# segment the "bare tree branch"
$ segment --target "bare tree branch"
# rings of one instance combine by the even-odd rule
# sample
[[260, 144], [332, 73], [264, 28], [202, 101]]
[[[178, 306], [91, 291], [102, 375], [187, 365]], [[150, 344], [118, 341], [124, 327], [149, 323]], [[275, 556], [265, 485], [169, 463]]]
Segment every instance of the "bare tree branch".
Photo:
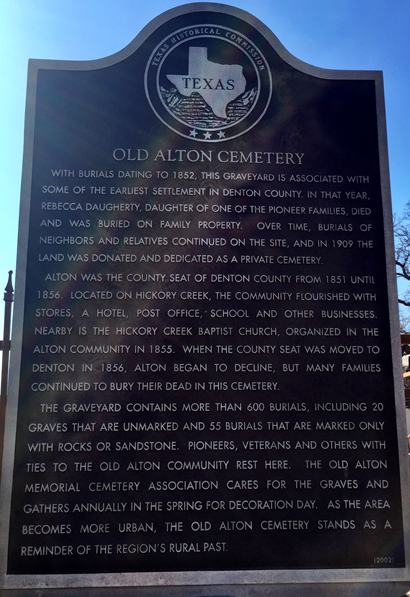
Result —
[[410, 317], [408, 311], [410, 304], [410, 290], [403, 292], [403, 284], [410, 281], [410, 200], [406, 205], [403, 214], [400, 218], [394, 217], [395, 250], [396, 278], [401, 281], [399, 289], [400, 296], [398, 302], [401, 307], [400, 312], [400, 322], [402, 331], [406, 331], [410, 329]]

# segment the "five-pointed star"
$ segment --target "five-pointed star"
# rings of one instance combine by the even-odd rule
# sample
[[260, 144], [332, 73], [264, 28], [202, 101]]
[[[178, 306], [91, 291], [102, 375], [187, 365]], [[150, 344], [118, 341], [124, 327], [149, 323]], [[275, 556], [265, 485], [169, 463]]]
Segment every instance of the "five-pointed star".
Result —
[[193, 130], [190, 130], [190, 136], [195, 138], [198, 134], [198, 133], [195, 129], [191, 129]]
[[204, 135], [204, 139], [208, 139], [207, 140], [211, 139], [211, 134], [208, 130]]
[[218, 137], [221, 139], [225, 137], [225, 132], [221, 131], [218, 132]]

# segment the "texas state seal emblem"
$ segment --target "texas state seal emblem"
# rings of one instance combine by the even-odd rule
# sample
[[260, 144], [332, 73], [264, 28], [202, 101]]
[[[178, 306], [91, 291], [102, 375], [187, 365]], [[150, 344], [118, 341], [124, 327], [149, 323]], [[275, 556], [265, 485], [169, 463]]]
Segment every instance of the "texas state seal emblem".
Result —
[[198, 26], [179, 29], [161, 41], [151, 54], [145, 73], [145, 91], [150, 104], [157, 117], [168, 127], [181, 136], [203, 142], [218, 142], [234, 138], [247, 132], [259, 122], [268, 107], [272, 91], [271, 74], [266, 59], [256, 45], [242, 34], [221, 25], [202, 24]]

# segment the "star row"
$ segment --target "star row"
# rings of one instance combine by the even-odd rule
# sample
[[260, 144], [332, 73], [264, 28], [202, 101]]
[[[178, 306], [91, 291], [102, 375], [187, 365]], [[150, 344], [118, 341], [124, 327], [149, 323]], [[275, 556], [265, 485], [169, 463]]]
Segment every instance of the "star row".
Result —
[[[192, 129], [191, 131], [190, 129], [189, 135], [190, 137], [195, 138], [200, 134], [196, 129]], [[212, 136], [211, 132], [207, 131], [203, 133], [203, 138], [206, 140], [211, 140]], [[225, 132], [221, 131], [220, 130], [217, 134], [217, 138], [221, 139], [225, 138]]]

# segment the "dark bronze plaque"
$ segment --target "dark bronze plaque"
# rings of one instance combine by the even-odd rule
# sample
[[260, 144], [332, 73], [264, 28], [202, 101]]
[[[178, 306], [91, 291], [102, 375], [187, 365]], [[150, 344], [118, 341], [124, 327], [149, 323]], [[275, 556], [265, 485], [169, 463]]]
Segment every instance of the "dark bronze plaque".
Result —
[[[216, 5], [192, 5], [160, 17], [128, 48], [112, 59], [82, 64], [34, 62], [31, 72], [33, 103], [30, 109], [23, 195], [20, 279], [25, 297], [16, 315], [15, 396], [9, 415], [10, 428], [16, 416], [15, 451], [5, 540], [9, 586], [66, 584], [99, 584], [94, 575], [133, 574], [133, 584], [155, 582], [155, 574], [176, 584], [189, 572], [208, 579], [207, 571], [228, 571], [267, 582], [280, 578], [326, 578], [326, 570], [348, 571], [349, 578], [403, 578], [405, 563], [402, 496], [391, 341], [395, 320], [390, 277], [391, 241], [379, 73], [324, 72], [292, 59], [266, 29], [243, 12]], [[400, 451], [404, 452], [404, 428], [400, 417]]]

